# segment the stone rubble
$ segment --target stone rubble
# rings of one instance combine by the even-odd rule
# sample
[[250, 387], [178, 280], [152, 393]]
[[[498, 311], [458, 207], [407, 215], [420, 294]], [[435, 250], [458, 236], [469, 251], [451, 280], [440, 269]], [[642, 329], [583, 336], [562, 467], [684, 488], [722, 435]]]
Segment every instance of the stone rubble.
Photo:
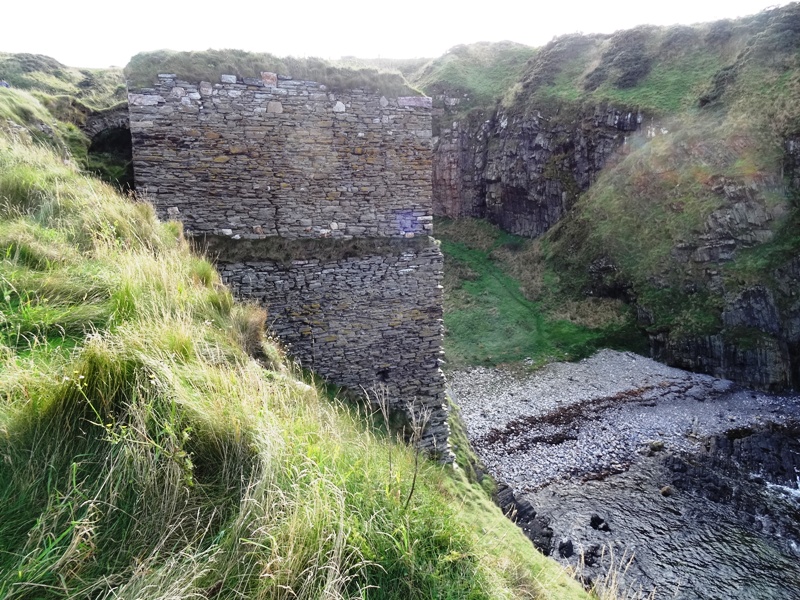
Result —
[[800, 398], [793, 396], [775, 396], [736, 388], [732, 382], [676, 369], [634, 354], [605, 350], [577, 363], [554, 363], [530, 375], [520, 376], [497, 369], [478, 368], [451, 374], [448, 391], [459, 406], [472, 444], [490, 472], [520, 493], [531, 492], [563, 479], [582, 480], [622, 472], [654, 443], [658, 448], [673, 451], [696, 451], [704, 437], [767, 421], [781, 423], [792, 415], [800, 416]]

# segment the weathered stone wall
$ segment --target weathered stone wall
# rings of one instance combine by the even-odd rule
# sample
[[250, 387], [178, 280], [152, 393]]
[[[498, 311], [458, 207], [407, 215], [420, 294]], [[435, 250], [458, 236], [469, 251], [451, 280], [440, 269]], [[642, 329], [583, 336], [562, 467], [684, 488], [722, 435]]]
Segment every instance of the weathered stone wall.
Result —
[[388, 98], [358, 90], [335, 95], [314, 82], [282, 80], [270, 76], [233, 83], [195, 85], [162, 75], [154, 89], [133, 91], [129, 96], [136, 187], [147, 190], [155, 200], [160, 213], [179, 216], [189, 231], [219, 233], [226, 230], [243, 237], [278, 235], [284, 237], [404, 237], [431, 231], [431, 128], [430, 99], [422, 97]]
[[449, 458], [444, 378], [439, 366], [442, 349], [441, 252], [429, 235], [432, 229], [431, 182], [431, 102], [423, 97], [388, 98], [358, 90], [333, 94], [315, 82], [285, 80], [264, 72], [258, 80], [223, 76], [220, 84], [193, 84], [162, 74], [154, 88], [130, 91], [129, 98], [136, 189], [147, 191], [161, 215], [182, 220], [187, 232], [202, 238], [224, 278], [240, 297], [257, 299], [268, 307], [270, 326], [304, 367], [354, 391], [383, 389], [392, 408], [429, 416], [420, 446]]
[[389, 399], [403, 399], [430, 413], [430, 423], [422, 442], [423, 447], [444, 451], [446, 439], [446, 414], [442, 409], [445, 399], [440, 370], [442, 302], [441, 284], [443, 261], [437, 246], [427, 240], [393, 243], [388, 248], [364, 249], [356, 254], [337, 252], [335, 248], [317, 248], [316, 252], [283, 263], [263, 259], [275, 254], [256, 245], [234, 257], [222, 251], [218, 268], [223, 277], [240, 296], [257, 299], [268, 306], [271, 328], [284, 342], [292, 355], [317, 374], [353, 389], [386, 390]]
[[129, 112], [127, 106], [122, 106], [89, 113], [86, 117], [86, 120], [80, 128], [91, 140], [100, 133], [110, 129], [129, 129]]

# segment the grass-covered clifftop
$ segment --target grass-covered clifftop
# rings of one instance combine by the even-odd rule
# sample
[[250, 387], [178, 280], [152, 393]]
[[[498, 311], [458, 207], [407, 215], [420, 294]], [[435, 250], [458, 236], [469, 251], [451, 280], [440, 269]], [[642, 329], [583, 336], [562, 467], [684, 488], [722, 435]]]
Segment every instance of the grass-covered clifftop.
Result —
[[92, 140], [81, 128], [92, 115], [117, 109], [125, 110], [127, 99], [126, 83], [120, 68], [97, 69], [80, 69], [66, 66], [49, 57], [40, 55], [0, 53], [0, 79], [7, 81], [12, 88], [0, 87], [0, 126], [9, 122], [26, 129], [38, 140], [48, 144], [72, 159], [86, 171], [94, 173], [108, 181], [123, 186], [131, 186], [130, 143], [121, 145], [128, 150], [110, 152], [102, 139]]
[[513, 42], [489, 43], [485, 42], [456, 46], [440, 57], [431, 60], [422, 66], [415, 72], [408, 75], [410, 80], [429, 95], [443, 94], [458, 102], [457, 111], [462, 113], [476, 107], [491, 107], [511, 88], [515, 85], [524, 72], [527, 62], [538, 52], [535, 48]]
[[327, 397], [294, 372], [272, 341], [264, 338], [264, 310], [235, 302], [209, 263], [192, 253], [177, 224], [158, 222], [150, 205], [127, 201], [107, 185], [77, 172], [49, 149], [16, 134], [0, 133], [0, 598], [176, 598], [583, 598], [583, 591], [552, 562], [543, 558], [463, 472], [422, 460], [417, 468], [413, 450], [395, 442], [365, 414]]
[[[601, 64], [570, 83], [584, 88], [582, 102], [600, 101], [619, 102], [641, 109], [654, 124], [652, 137], [638, 136], [611, 161], [569, 215], [544, 238], [548, 266], [563, 274], [562, 287], [578, 294], [597, 286], [598, 278], [591, 268], [602, 260], [615, 267], [600, 286], [622, 288], [651, 314], [649, 328], [690, 334], [719, 332], [725, 299], [747, 286], [772, 286], [773, 271], [791, 258], [788, 247], [800, 250], [797, 223], [796, 182], [791, 181], [794, 160], [787, 152], [789, 141], [800, 132], [800, 107], [796, 102], [800, 87], [800, 5], [794, 4], [735, 21], [724, 21], [691, 28], [662, 29], [642, 38], [651, 50], [637, 75], [626, 78], [618, 63], [625, 49], [609, 58], [608, 53], [637, 32], [622, 32], [609, 41]], [[566, 93], [555, 84], [532, 91], [529, 102], [539, 94]], [[760, 261], [760, 272], [746, 266], [754, 255], [773, 258]], [[659, 78], [669, 71], [677, 80]], [[596, 71], [605, 73], [593, 83]], [[785, 251], [770, 251], [777, 244]], [[707, 66], [695, 67], [696, 60]]]

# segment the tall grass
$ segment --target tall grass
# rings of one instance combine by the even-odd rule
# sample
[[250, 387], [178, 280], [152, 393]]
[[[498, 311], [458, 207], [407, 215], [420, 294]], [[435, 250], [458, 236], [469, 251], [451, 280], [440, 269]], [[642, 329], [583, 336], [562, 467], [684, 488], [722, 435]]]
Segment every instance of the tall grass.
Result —
[[44, 102], [66, 104], [63, 109], [85, 111], [107, 108], [126, 100], [126, 88], [121, 69], [112, 67], [105, 69], [80, 69], [63, 65], [56, 60], [47, 56], [24, 53], [8, 53], [0, 52], [0, 78], [10, 83], [13, 88], [39, 94]]
[[327, 398], [299, 377], [264, 333], [265, 310], [235, 302], [208, 262], [192, 254], [177, 225], [158, 223], [151, 207], [119, 196], [111, 187], [86, 177], [40, 146], [2, 134], [0, 138], [0, 527], [0, 598], [160, 599], [175, 598], [582, 598], [584, 593], [558, 566], [538, 555], [520, 533], [460, 471], [423, 460], [374, 425], [372, 414]]

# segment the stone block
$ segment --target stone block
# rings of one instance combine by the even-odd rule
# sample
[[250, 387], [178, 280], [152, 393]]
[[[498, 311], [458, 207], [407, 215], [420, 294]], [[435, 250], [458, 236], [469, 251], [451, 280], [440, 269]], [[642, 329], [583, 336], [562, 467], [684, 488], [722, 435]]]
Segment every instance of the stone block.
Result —
[[161, 96], [157, 94], [144, 94], [128, 93], [128, 99], [129, 105], [136, 106], [155, 106], [165, 102], [165, 99]]
[[406, 97], [398, 97], [397, 100], [398, 106], [403, 107], [409, 107], [432, 108], [432, 100], [430, 97], [420, 96], [408, 96]]
[[238, 81], [235, 75], [225, 74], [221, 74], [220, 79], [221, 83], [226, 84], [234, 84]]

